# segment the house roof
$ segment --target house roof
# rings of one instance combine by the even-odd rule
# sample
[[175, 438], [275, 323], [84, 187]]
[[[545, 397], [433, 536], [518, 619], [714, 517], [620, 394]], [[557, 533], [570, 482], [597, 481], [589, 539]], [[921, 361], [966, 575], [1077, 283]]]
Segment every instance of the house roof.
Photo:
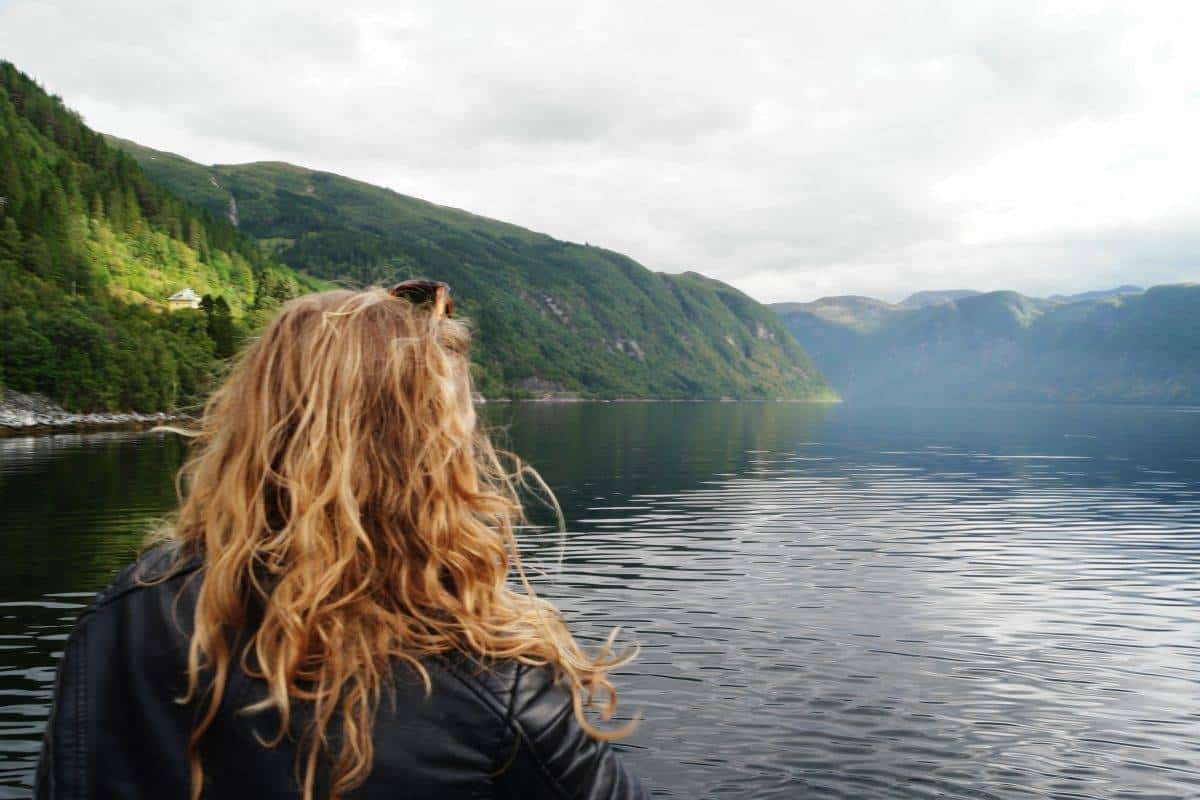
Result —
[[201, 298], [196, 292], [189, 287], [186, 287], [167, 298], [171, 301], [199, 301]]

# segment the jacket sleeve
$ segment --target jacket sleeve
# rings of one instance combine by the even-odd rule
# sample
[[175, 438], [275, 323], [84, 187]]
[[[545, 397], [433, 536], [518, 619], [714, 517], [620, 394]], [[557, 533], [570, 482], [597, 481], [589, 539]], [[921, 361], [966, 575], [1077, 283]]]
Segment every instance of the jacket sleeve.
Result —
[[508, 761], [496, 779], [497, 796], [503, 798], [548, 798], [577, 800], [642, 800], [649, 795], [634, 775], [627, 770], [610, 744], [593, 738], [581, 728], [574, 714], [571, 691], [555, 680], [551, 669], [521, 666], [517, 669], [508, 711], [509, 744], [501, 758]]
[[36, 800], [71, 800], [87, 798], [186, 797], [190, 783], [186, 747], [192, 725], [193, 709], [173, 702], [185, 685], [179, 665], [186, 663], [187, 638], [178, 630], [173, 614], [176, 596], [174, 578], [149, 585], [141, 583], [139, 567], [150, 555], [128, 568], [83, 611], [67, 640], [58, 667], [52, 707], [35, 776]]
[[69, 637], [58, 665], [53, 703], [44, 736], [35, 778], [34, 797], [38, 800], [59, 800], [65, 798], [86, 798], [89, 793], [88, 779], [89, 773], [87, 715], [88, 691], [86, 655], [87, 624], [83, 620]]

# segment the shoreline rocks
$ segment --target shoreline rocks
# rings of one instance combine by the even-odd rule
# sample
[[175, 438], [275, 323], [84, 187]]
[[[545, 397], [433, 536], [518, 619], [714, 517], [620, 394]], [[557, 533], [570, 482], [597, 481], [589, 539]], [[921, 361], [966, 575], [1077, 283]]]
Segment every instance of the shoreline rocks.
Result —
[[144, 429], [184, 418], [184, 415], [160, 412], [149, 414], [134, 412], [122, 412], [78, 414], [67, 411], [46, 397], [35, 394], [26, 394], [8, 390], [0, 398], [0, 437], [19, 435], [117, 429], [135, 430]]
[[[67, 411], [46, 397], [38, 394], [25, 394], [9, 390], [0, 395], [0, 438], [19, 436], [113, 430], [145, 430], [163, 424], [190, 419], [188, 414], [118, 412], [78, 414]], [[537, 394], [519, 399], [501, 397], [488, 399], [478, 393], [472, 397], [475, 404], [514, 403], [556, 404], [561, 403], [690, 403], [718, 402], [710, 399], [621, 397], [608, 399], [582, 397], [574, 392], [548, 390], [544, 387], [536, 387], [544, 390]], [[734, 398], [722, 397], [719, 402], [737, 402]]]

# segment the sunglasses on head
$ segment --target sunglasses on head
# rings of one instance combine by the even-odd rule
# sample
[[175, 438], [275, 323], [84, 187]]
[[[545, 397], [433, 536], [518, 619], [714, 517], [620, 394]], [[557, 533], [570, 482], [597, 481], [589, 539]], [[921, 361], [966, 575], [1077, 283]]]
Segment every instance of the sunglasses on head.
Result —
[[421, 280], [408, 280], [397, 284], [388, 291], [394, 297], [407, 300], [415, 305], [432, 305], [435, 312], [440, 309], [446, 317], [452, 317], [454, 312], [454, 304], [450, 294], [450, 288], [448, 284], [439, 281]]

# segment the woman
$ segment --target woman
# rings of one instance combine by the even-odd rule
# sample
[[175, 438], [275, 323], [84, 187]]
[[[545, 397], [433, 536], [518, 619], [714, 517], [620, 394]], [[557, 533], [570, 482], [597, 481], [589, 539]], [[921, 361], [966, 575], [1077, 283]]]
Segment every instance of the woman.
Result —
[[626, 659], [583, 653], [552, 605], [534, 595], [520, 568], [512, 529], [521, 518], [518, 472], [507, 470], [476, 422], [472, 402], [467, 327], [455, 318], [446, 285], [412, 280], [390, 291], [335, 291], [292, 300], [244, 355], [204, 409], [192, 456], [180, 474], [181, 507], [159, 543], [120, 576], [84, 613], [66, 644], [38, 773], [37, 797], [57, 798], [339, 798], [645, 797], [607, 742], [626, 731], [599, 731], [583, 715], [591, 705], [609, 720], [617, 702], [606, 672]]

